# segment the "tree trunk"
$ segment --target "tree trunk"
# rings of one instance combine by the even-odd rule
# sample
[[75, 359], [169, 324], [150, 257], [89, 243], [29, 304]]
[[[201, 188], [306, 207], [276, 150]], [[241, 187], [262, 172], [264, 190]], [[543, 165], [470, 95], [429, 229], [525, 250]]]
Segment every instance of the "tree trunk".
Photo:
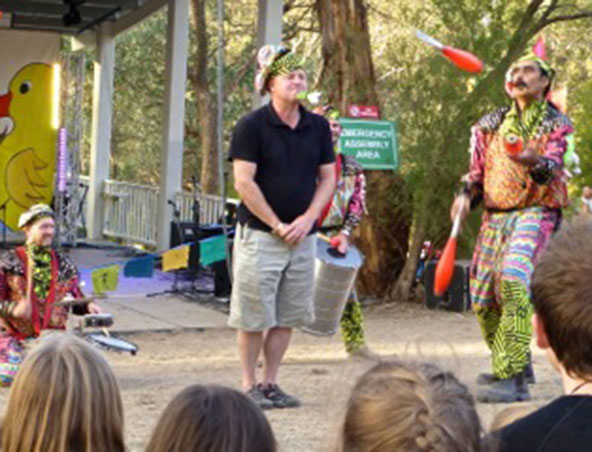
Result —
[[403, 268], [396, 282], [392, 287], [388, 295], [390, 300], [406, 301], [410, 298], [412, 286], [415, 279], [420, 254], [426, 234], [426, 219], [425, 215], [420, 215], [418, 220], [416, 221], [412, 230], [411, 244], [409, 248], [409, 252]]
[[207, 71], [208, 38], [206, 24], [206, 0], [192, 0], [191, 5], [197, 44], [195, 58], [195, 63], [189, 76], [196, 95], [196, 108], [200, 131], [201, 153], [201, 167], [200, 182], [203, 192], [209, 194], [218, 194], [218, 178], [217, 139], [216, 135], [217, 123], [217, 105], [214, 97], [209, 88]]
[[[344, 113], [349, 104], [379, 105], [376, 89], [376, 81], [372, 59], [369, 33], [367, 21], [367, 8], [364, 0], [317, 0], [315, 5], [321, 28], [323, 65], [320, 82], [332, 102]], [[388, 288], [403, 266], [408, 245], [409, 219], [403, 180], [396, 174], [382, 171], [367, 172], [368, 185], [367, 190], [368, 196], [367, 201], [369, 213], [364, 219], [361, 226], [355, 235], [356, 241], [365, 255], [366, 260], [359, 277], [359, 288], [363, 293], [382, 298]]]

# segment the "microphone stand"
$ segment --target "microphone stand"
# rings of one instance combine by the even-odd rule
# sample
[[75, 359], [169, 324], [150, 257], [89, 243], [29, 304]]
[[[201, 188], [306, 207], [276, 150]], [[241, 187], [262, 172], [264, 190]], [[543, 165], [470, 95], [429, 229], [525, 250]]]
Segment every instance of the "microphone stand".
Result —
[[202, 237], [202, 233], [200, 223], [200, 196], [202, 192], [200, 185], [198, 184], [196, 176], [192, 175], [192, 182], [193, 201], [192, 210], [192, 214], [193, 226], [195, 241], [193, 245], [197, 251], [197, 265], [194, 274], [194, 279], [192, 283], [192, 288], [195, 293], [209, 294], [213, 291], [206, 289], [202, 289], [197, 287], [198, 282], [202, 267], [201, 264], [201, 248], [200, 241]]
[[[179, 235], [180, 243], [181, 245], [185, 242], [184, 237], [183, 229], [180, 223], [180, 211], [176, 203], [172, 200], [168, 200], [167, 204], [171, 205], [173, 209], [173, 222], [176, 229]], [[152, 297], [167, 294], [174, 294], [183, 293], [183, 291], [179, 289], [178, 284], [178, 270], [173, 270], [173, 283], [171, 289], [158, 292], [150, 293], [145, 296]]]

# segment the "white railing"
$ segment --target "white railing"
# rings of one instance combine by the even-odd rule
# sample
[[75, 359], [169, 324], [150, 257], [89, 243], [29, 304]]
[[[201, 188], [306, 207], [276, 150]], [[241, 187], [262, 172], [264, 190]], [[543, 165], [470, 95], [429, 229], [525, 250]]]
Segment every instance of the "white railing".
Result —
[[108, 237], [112, 237], [126, 241], [140, 243], [152, 246], [157, 245], [157, 238], [158, 200], [159, 192], [158, 188], [153, 187], [110, 180], [105, 180], [103, 185], [104, 205], [104, 211], [103, 234]]
[[[157, 246], [157, 220], [159, 189], [154, 187], [111, 180], [105, 180], [103, 185], [104, 207], [103, 233], [105, 237], [118, 239], [128, 243], [138, 243], [150, 246]], [[201, 224], [217, 223], [223, 213], [222, 199], [217, 195], [198, 195]], [[192, 221], [194, 198], [191, 192], [178, 192], [175, 196], [175, 201], [180, 210], [181, 221]], [[89, 181], [88, 176], [80, 176], [80, 184], [81, 196], [87, 192]], [[88, 219], [86, 196], [85, 196], [82, 210], [84, 219]], [[236, 203], [233, 198], [226, 201]]]
[[[203, 194], [199, 195], [197, 200], [199, 204], [200, 214], [199, 224], [218, 223], [223, 213], [224, 209], [220, 197], [214, 195]], [[180, 215], [181, 221], [193, 221], [193, 216], [194, 194], [187, 192], [180, 192], [175, 195], [175, 200], [180, 211]]]

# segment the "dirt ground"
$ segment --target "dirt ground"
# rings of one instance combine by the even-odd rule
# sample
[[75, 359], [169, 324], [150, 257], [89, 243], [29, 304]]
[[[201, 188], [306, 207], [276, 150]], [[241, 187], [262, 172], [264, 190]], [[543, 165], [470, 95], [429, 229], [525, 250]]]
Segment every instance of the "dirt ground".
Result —
[[[201, 331], [185, 331], [173, 333], [142, 333], [127, 337], [141, 348], [136, 356], [108, 352], [107, 355], [114, 368], [122, 389], [125, 413], [125, 428], [128, 447], [131, 452], [142, 451], [161, 412], [174, 395], [186, 386], [195, 383], [215, 383], [239, 388], [239, 368], [234, 332], [229, 329], [209, 329]], [[368, 362], [348, 359], [344, 351], [339, 337], [319, 338], [296, 331], [280, 374], [280, 382], [285, 389], [300, 396], [304, 405], [297, 409], [267, 411], [268, 416], [282, 451], [328, 451], [334, 442], [346, 399], [355, 380], [369, 366]], [[473, 383], [476, 374], [489, 368], [488, 352], [482, 341], [475, 317], [470, 313], [459, 314], [441, 311], [432, 311], [410, 303], [369, 308], [365, 310], [368, 343], [373, 350], [388, 358], [393, 356], [426, 359], [452, 370], [475, 392], [476, 387]], [[543, 353], [534, 349], [534, 364], [538, 383], [530, 388], [534, 404], [541, 405], [561, 394], [560, 380], [547, 362]], [[490, 424], [493, 415], [507, 405], [480, 405], [478, 409], [485, 429]], [[3, 413], [8, 390], [0, 390], [0, 408]]]

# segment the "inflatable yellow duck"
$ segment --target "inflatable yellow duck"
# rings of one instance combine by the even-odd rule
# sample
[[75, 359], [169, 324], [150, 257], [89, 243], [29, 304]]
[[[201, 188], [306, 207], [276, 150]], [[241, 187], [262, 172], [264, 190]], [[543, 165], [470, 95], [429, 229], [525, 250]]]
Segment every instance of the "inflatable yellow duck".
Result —
[[31, 206], [40, 203], [50, 203], [53, 194], [56, 159], [56, 150], [57, 130], [52, 123], [53, 105], [53, 69], [50, 65], [34, 63], [23, 67], [13, 78], [9, 84], [8, 94], [0, 95], [0, 223], [5, 219], [1, 207], [5, 207], [6, 226], [11, 229], [16, 230], [19, 216]]

